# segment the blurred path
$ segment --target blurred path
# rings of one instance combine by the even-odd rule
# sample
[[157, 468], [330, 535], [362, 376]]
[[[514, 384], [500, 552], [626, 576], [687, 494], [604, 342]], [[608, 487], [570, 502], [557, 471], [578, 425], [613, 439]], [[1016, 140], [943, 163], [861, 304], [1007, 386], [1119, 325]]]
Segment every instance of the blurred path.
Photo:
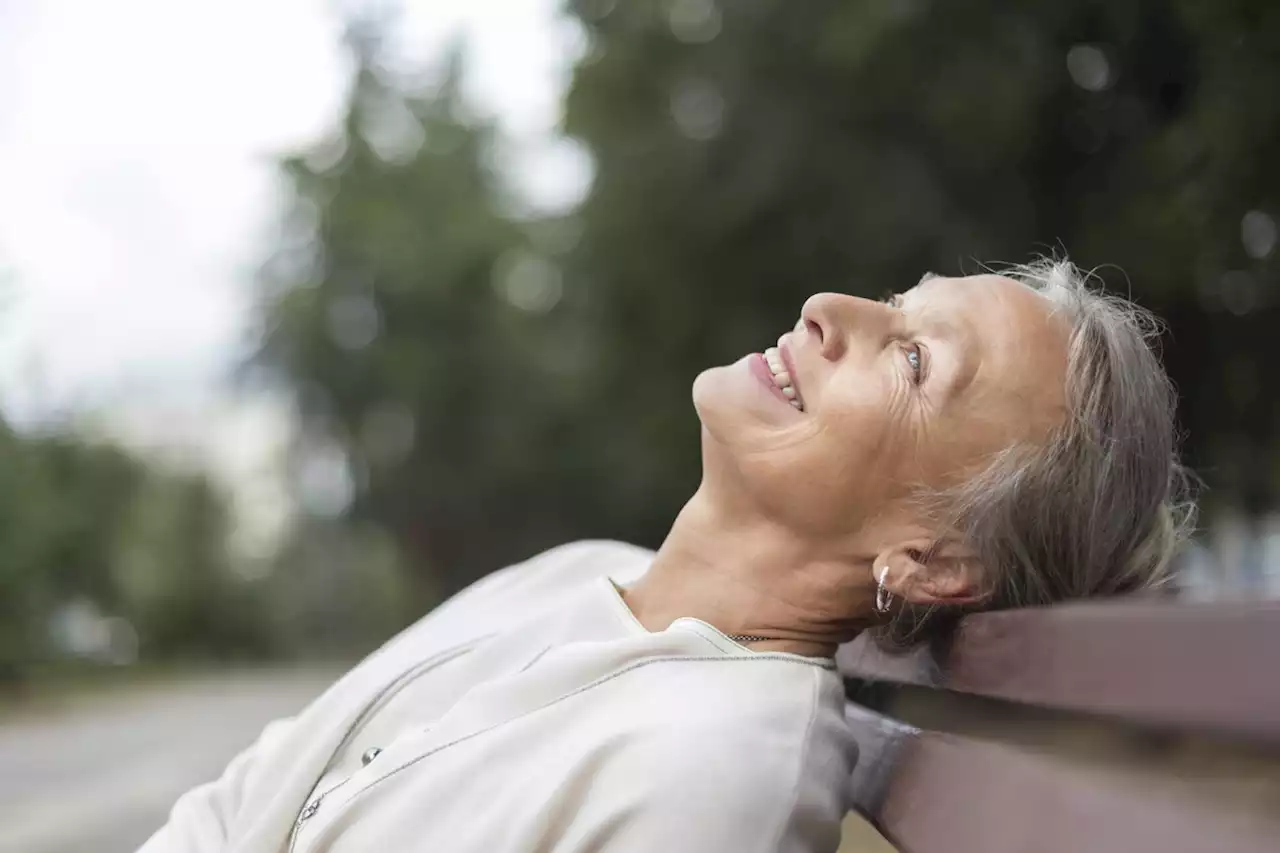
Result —
[[192, 786], [216, 777], [234, 755], [254, 740], [266, 721], [296, 712], [337, 677], [331, 670], [231, 672], [87, 700], [82, 706], [44, 715], [0, 722], [0, 853], [133, 853], [165, 819], [174, 798]]

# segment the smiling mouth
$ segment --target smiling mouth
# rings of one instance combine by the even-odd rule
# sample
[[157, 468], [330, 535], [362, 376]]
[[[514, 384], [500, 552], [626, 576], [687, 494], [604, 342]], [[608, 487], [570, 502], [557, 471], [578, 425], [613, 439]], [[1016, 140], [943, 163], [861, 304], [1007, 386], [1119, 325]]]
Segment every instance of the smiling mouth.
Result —
[[791, 405], [799, 411], [804, 412], [804, 404], [796, 386], [782, 359], [781, 353], [777, 347], [770, 347], [763, 352], [764, 359], [770, 371], [773, 382], [788, 400]]

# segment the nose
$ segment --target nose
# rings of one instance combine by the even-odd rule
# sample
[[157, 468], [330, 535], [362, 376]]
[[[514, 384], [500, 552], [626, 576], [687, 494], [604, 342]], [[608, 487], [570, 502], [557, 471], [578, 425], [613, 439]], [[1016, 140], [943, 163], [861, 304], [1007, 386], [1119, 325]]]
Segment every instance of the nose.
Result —
[[879, 303], [845, 294], [833, 293], [818, 293], [807, 299], [802, 308], [801, 316], [806, 328], [819, 343], [822, 356], [831, 361], [839, 360], [848, 348], [850, 335], [871, 332], [884, 322], [878, 317], [889, 310]]

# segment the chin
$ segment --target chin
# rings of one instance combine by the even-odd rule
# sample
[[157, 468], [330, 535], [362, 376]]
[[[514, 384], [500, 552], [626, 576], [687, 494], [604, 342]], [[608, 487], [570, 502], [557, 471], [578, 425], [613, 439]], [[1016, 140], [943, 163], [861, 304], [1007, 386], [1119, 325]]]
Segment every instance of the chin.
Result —
[[701, 372], [695, 379], [692, 386], [692, 399], [695, 411], [704, 428], [714, 436], [723, 434], [733, 420], [734, 408], [741, 409], [741, 402], [734, 406], [732, 383], [728, 374], [730, 367], [721, 366], [707, 369]]
[[775, 405], [757, 386], [758, 382], [741, 361], [733, 364], [704, 370], [694, 381], [692, 391], [694, 407], [707, 436], [715, 442], [731, 448], [748, 448], [759, 444], [781, 427], [779, 416], [790, 413], [786, 411], [774, 411]]

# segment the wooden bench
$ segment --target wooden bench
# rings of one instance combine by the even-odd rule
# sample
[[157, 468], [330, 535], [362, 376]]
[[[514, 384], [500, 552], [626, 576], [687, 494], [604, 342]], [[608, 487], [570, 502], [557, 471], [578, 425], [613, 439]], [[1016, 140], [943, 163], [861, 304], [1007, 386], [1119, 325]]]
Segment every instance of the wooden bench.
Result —
[[[904, 853], [1272, 853], [1280, 852], [1280, 601], [1257, 604], [1198, 604], [1152, 601], [1074, 605], [973, 616], [964, 622], [941, 672], [930, 672], [917, 661], [887, 658], [867, 645], [849, 644], [838, 658], [849, 692], [848, 716], [861, 752], [852, 783], [853, 807]], [[874, 849], [847, 835], [842, 853]]]

